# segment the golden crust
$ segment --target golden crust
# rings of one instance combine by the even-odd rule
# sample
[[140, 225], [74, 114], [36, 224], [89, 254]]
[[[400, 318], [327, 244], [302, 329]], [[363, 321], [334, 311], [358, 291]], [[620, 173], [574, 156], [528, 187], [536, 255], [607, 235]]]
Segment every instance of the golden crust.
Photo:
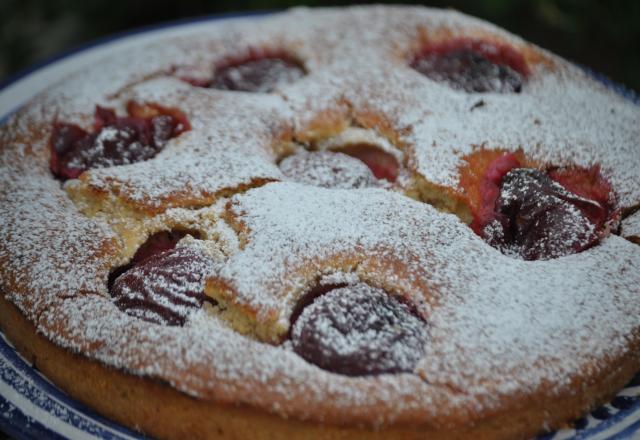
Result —
[[208, 399], [195, 399], [177, 391], [170, 386], [154, 380], [133, 376], [57, 346], [36, 332], [35, 328], [15, 306], [0, 295], [0, 327], [22, 355], [56, 384], [72, 396], [107, 417], [154, 437], [170, 439], [194, 438], [198, 439], [241, 438], [267, 439], [278, 438], [322, 439], [423, 439], [501, 439], [528, 438], [537, 433], [543, 423], [550, 429], [560, 428], [565, 421], [578, 417], [585, 409], [594, 408], [611, 398], [633, 375], [640, 365], [640, 352], [635, 347], [622, 359], [616, 359], [603, 377], [595, 378], [589, 385], [576, 387], [576, 392], [558, 396], [553, 400], [531, 400], [501, 413], [493, 414], [470, 427], [465, 421], [460, 425], [453, 422], [444, 430], [427, 426], [390, 426], [383, 429], [367, 429], [305, 422], [278, 417], [243, 405], [222, 404]]

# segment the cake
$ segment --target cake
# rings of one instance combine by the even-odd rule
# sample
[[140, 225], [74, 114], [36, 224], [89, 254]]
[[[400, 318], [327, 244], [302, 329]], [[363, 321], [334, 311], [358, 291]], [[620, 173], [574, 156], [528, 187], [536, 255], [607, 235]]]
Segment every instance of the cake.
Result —
[[640, 250], [638, 246], [640, 193], [640, 110], [568, 62], [490, 24], [453, 11], [416, 7], [373, 6], [329, 9], [298, 9], [263, 17], [216, 22], [156, 38], [98, 61], [39, 94], [0, 127], [0, 327], [25, 357], [63, 390], [107, 417], [157, 438], [526, 438], [561, 427], [611, 398], [640, 369]]
[[635, 243], [640, 245], [640, 212], [636, 211], [635, 213], [630, 215], [623, 221], [622, 226], [622, 236]]

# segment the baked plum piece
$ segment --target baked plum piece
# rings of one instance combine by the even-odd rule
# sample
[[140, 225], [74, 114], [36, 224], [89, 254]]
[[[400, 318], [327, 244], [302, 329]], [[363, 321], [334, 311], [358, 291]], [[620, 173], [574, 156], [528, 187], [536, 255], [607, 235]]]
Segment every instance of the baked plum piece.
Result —
[[222, 90], [239, 91], [258, 93], [266, 93], [273, 92], [277, 86], [294, 82], [305, 75], [306, 71], [302, 64], [294, 57], [283, 51], [272, 50], [274, 51], [252, 50], [246, 55], [226, 58], [217, 64], [214, 69], [213, 76], [209, 78], [185, 77], [180, 78], [195, 86]]
[[587, 169], [576, 167], [552, 170], [545, 172], [531, 168], [522, 168], [514, 154], [505, 154], [494, 161], [487, 170], [481, 183], [482, 203], [471, 227], [490, 244], [505, 253], [527, 260], [550, 259], [580, 252], [596, 244], [609, 232], [611, 224], [615, 222], [614, 195], [611, 187], [601, 175], [598, 166]]
[[294, 351], [303, 358], [321, 368], [335, 373], [352, 376], [374, 375], [378, 374], [408, 372], [412, 371], [424, 353], [426, 344], [428, 340], [427, 325], [408, 305], [382, 290], [363, 283], [333, 288], [318, 296], [299, 313], [292, 324], [291, 339]]
[[361, 143], [359, 144], [348, 145], [340, 148], [333, 149], [333, 151], [348, 155], [359, 160], [366, 165], [377, 179], [382, 179], [392, 183], [397, 180], [400, 170], [400, 165], [393, 155], [373, 145]]
[[303, 151], [284, 158], [280, 163], [280, 169], [287, 177], [297, 182], [327, 188], [353, 189], [380, 186], [382, 180], [392, 183], [396, 181], [399, 173], [399, 163], [393, 155], [374, 146], [366, 144], [356, 144], [330, 150], [310, 151]]
[[191, 313], [201, 307], [205, 301], [211, 301], [204, 293], [205, 278], [211, 272], [212, 260], [198, 250], [185, 247], [176, 247], [177, 242], [187, 234], [183, 231], [155, 233], [136, 253], [130, 264], [117, 270], [113, 275], [110, 284], [110, 293], [117, 307], [127, 314], [153, 323], [172, 326], [180, 326], [184, 324]]
[[502, 93], [520, 93], [529, 73], [528, 67], [522, 55], [509, 46], [481, 40], [463, 38], [430, 44], [417, 54], [410, 63], [411, 67], [422, 74], [435, 81], [448, 84], [452, 88], [470, 93], [483, 93], [487, 92]]
[[163, 148], [167, 141], [190, 129], [189, 121], [179, 110], [166, 108], [156, 104], [140, 104], [130, 101], [127, 107], [128, 116], [118, 117], [114, 110], [98, 106], [95, 111], [93, 129], [90, 133], [76, 125], [63, 122], [55, 122], [50, 140], [50, 168], [55, 177], [63, 181], [76, 178], [86, 170], [135, 163], [152, 158]]
[[315, 151], [311, 152], [303, 151], [287, 157], [280, 162], [280, 169], [287, 177], [297, 182], [325, 188], [354, 189], [376, 186], [376, 179], [368, 167], [359, 160], [345, 154], [328, 151]]

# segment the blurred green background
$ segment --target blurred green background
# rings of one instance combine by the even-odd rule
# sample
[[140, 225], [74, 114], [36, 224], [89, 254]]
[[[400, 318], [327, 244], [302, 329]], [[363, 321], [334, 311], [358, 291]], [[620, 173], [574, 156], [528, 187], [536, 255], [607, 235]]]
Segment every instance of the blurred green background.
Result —
[[[599, 1], [595, 0], [452, 0], [423, 2], [431, 6], [450, 7], [491, 21], [531, 41], [567, 58], [605, 74], [635, 90], [640, 90], [640, 0]], [[179, 0], [104, 1], [78, 0], [0, 0], [0, 80], [30, 65], [58, 52], [108, 34], [140, 26], [200, 15], [260, 9], [279, 9], [301, 4], [293, 1], [258, 0], [247, 1]], [[308, 6], [343, 5], [348, 2], [306, 1]], [[406, 0], [392, 3], [416, 3]]]

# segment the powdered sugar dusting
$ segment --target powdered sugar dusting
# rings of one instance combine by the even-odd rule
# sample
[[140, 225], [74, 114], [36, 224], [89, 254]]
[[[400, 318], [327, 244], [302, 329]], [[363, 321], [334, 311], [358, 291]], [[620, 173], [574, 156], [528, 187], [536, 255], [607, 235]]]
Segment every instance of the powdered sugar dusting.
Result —
[[[338, 408], [326, 404], [325, 398], [330, 395], [339, 408], [354, 408], [347, 420], [369, 420], [368, 413], [372, 411], [381, 412], [375, 423], [406, 419], [425, 412], [433, 415], [439, 404], [450, 398], [454, 406], [463, 403], [458, 397], [445, 391], [433, 390], [413, 375], [382, 376], [368, 380], [330, 374], [305, 362], [292, 352], [245, 338], [230, 330], [204, 310], [194, 316], [183, 328], [161, 326], [145, 323], [122, 313], [106, 298], [79, 298], [55, 306], [42, 315], [41, 330], [56, 342], [69, 344], [107, 363], [126, 368], [136, 373], [164, 379], [180, 390], [199, 397], [232, 402], [243, 401], [277, 413], [318, 420], [337, 420], [346, 419]], [[93, 319], [98, 313], [103, 319]], [[305, 405], [298, 404], [304, 399]]]
[[[640, 199], [636, 173], [639, 159], [637, 143], [631, 139], [639, 137], [638, 124], [631, 121], [638, 119], [638, 107], [597, 88], [586, 87], [587, 81], [571, 68], [567, 67], [577, 79], [568, 79], [563, 73], [550, 73], [539, 78], [534, 77], [521, 94], [510, 96], [488, 94], [482, 96], [485, 106], [470, 112], [473, 103], [468, 95], [460, 96], [449, 90], [439, 90], [448, 98], [431, 97], [432, 115], [414, 126], [413, 141], [418, 159], [418, 170], [432, 182], [448, 186], [456, 186], [458, 177], [457, 170], [462, 164], [462, 157], [479, 147], [513, 150], [521, 149], [536, 160], [558, 166], [575, 164], [585, 167], [601, 164], [605, 177], [613, 184], [623, 206], [634, 206]], [[576, 114], [577, 107], [584, 111]]]
[[118, 242], [115, 236], [104, 223], [90, 220], [78, 214], [74, 206], [60, 189], [54, 189], [51, 176], [36, 176], [20, 177], [4, 172], [0, 175], [0, 184], [3, 188], [0, 210], [0, 232], [4, 238], [5, 245], [0, 248], [2, 289], [29, 317], [36, 315], [55, 298], [75, 296], [87, 291], [105, 294], [108, 270], [119, 252]]
[[[338, 112], [346, 125], [365, 125], [366, 113], [380, 116], [395, 134], [410, 168], [434, 183], [456, 188], [462, 157], [478, 147], [522, 150], [535, 159], [554, 164], [601, 165], [625, 208], [640, 203], [639, 110], [596, 84], [563, 61], [495, 27], [457, 13], [420, 8], [355, 7], [342, 10], [297, 10], [262, 20], [239, 20], [162, 38], [100, 62], [41, 95], [3, 129], [0, 139], [0, 287], [52, 341], [133, 374], [160, 379], [191, 395], [226, 402], [241, 402], [289, 417], [354, 424], [426, 423], [442, 427], [465, 418], [472, 420], [493, 409], [504, 409], [516, 396], [562, 393], [574, 382], [584, 383], [628, 350], [640, 328], [640, 248], [616, 235], [581, 253], [547, 261], [528, 262], [511, 259], [486, 244], [455, 217], [385, 189], [327, 189], [281, 181], [286, 179], [276, 164], [278, 144], [290, 142], [300, 129], [324, 111]], [[429, 323], [429, 340], [414, 373], [355, 378], [329, 373], [305, 361], [284, 345], [271, 345], [233, 331], [209, 304], [187, 316], [184, 327], [160, 326], [120, 312], [106, 291], [108, 271], [124, 263], [119, 238], [102, 220], [85, 218], [48, 172], [48, 138], [53, 120], [89, 127], [96, 103], [123, 113], [129, 100], [183, 110], [193, 128], [171, 141], [150, 161], [95, 170], [65, 184], [66, 191], [107, 192], [133, 206], [172, 215], [172, 207], [193, 208], [219, 201], [224, 221], [213, 215], [211, 221], [229, 245], [219, 256], [207, 285], [217, 283], [229, 305], [281, 338], [287, 334], [294, 303], [311, 285], [339, 280], [361, 281], [410, 301]], [[428, 80], [407, 66], [407, 57], [418, 39], [418, 28], [466, 33], [482, 32], [531, 51], [551, 62], [536, 64], [521, 94], [512, 95], [483, 94], [481, 107], [478, 98]], [[267, 95], [194, 88], [171, 72], [210, 69], [215, 60], [250, 47], [281, 45], [303, 61], [308, 75]], [[623, 235], [634, 229], [636, 215], [623, 222]]]
[[[331, 261], [346, 253], [354, 253], [356, 262], [368, 258], [389, 258], [390, 251], [396, 259], [410, 261], [412, 236], [415, 242], [423, 242], [421, 236], [434, 229], [431, 216], [435, 214], [433, 208], [381, 189], [341, 190], [330, 190], [289, 183], [278, 183], [248, 192], [245, 196], [236, 196], [231, 201], [230, 215], [245, 225], [247, 243], [243, 251], [232, 256], [218, 276], [234, 288], [234, 301], [257, 311], [259, 319], [272, 319], [275, 313], [282, 320], [287, 320], [292, 305], [285, 295], [298, 293], [321, 275], [339, 269]], [[453, 228], [439, 231], [441, 243], [449, 237], [452, 244], [456, 232], [472, 234], [455, 219]], [[411, 223], [411, 228], [399, 228], [398, 223]], [[392, 276], [394, 283], [397, 275], [387, 272], [384, 276]]]
[[326, 188], [332, 188], [351, 189], [376, 186], [376, 180], [369, 168], [362, 162], [344, 154], [325, 151], [317, 152], [300, 152], [284, 159], [280, 164], [280, 169], [287, 177], [293, 181]]
[[318, 298], [305, 308], [292, 326], [291, 340], [294, 351], [307, 360], [327, 370], [349, 375], [358, 375], [407, 372], [411, 372], [422, 356], [424, 346], [428, 340], [426, 323], [411, 313], [408, 306], [399, 302], [382, 290], [374, 288], [363, 283], [358, 283], [332, 290]]
[[559, 393], [568, 386], [578, 372], [590, 376], [603, 373], [597, 360], [604, 356], [618, 356], [627, 346], [627, 336], [637, 330], [638, 324], [635, 315], [640, 307], [636, 299], [639, 292], [639, 254], [632, 244], [614, 235], [596, 247], [582, 253], [548, 261], [526, 262], [505, 258], [503, 262], [489, 258], [477, 264], [472, 277], [465, 277], [466, 285], [462, 295], [445, 295], [442, 306], [433, 311], [430, 317], [432, 339], [419, 370], [426, 380], [485, 395], [487, 399], [495, 401], [510, 393], [539, 390], [548, 395]]
[[159, 102], [168, 107], [184, 109], [193, 129], [173, 140], [153, 159], [133, 165], [93, 170], [86, 173], [81, 179], [91, 188], [112, 192], [127, 200], [138, 202], [155, 209], [172, 199], [172, 206], [190, 205], [210, 202], [211, 196], [227, 189], [233, 189], [262, 180], [274, 180], [282, 177], [270, 151], [279, 131], [285, 132], [288, 121], [289, 111], [277, 97], [269, 96], [255, 102], [245, 98], [218, 97], [214, 99], [206, 94], [200, 94], [190, 88], [185, 92], [185, 85], [178, 80], [158, 79], [131, 89], [129, 98], [143, 102]]

